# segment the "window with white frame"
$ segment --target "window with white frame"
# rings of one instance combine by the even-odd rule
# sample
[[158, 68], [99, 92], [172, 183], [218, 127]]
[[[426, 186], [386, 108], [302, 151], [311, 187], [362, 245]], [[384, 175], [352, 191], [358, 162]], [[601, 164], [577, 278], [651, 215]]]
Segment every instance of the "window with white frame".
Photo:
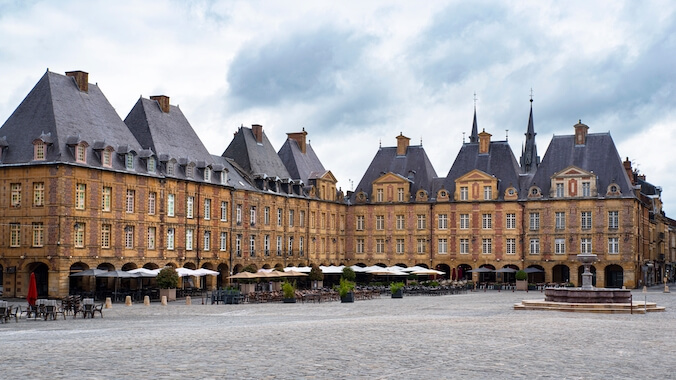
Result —
[[484, 200], [492, 200], [492, 187], [490, 186], [484, 186]]
[[516, 214], [514, 213], [507, 213], [506, 216], [506, 229], [515, 229], [516, 227]]
[[220, 232], [220, 240], [219, 247], [220, 251], [226, 251], [227, 249], [227, 232]]
[[255, 235], [250, 235], [250, 239], [249, 252], [250, 257], [255, 257], [256, 255], [256, 239]]
[[156, 193], [151, 191], [148, 195], [148, 214], [150, 215], [154, 215], [156, 211]]
[[34, 145], [34, 160], [45, 160], [45, 145], [43, 142], [39, 142], [35, 144]]
[[222, 201], [221, 200], [220, 206], [220, 210], [221, 214], [220, 217], [221, 221], [227, 221], [228, 209], [228, 202]]
[[305, 211], [303, 210], [301, 210], [299, 214], [299, 226], [301, 227], [305, 227]]
[[194, 204], [195, 200], [194, 196], [187, 196], [186, 199], [186, 217], [190, 219], [193, 218], [194, 214]]
[[561, 211], [557, 211], [556, 213], [555, 211], [555, 228], [560, 230], [566, 228], [566, 216], [565, 212]]
[[582, 185], [582, 195], [583, 197], [587, 197], [591, 196], [591, 186], [590, 182], [583, 182]]
[[107, 148], [103, 150], [102, 155], [102, 166], [107, 167], [112, 167], [112, 151], [108, 148]]
[[512, 255], [516, 254], [516, 239], [514, 238], [507, 238], [506, 241], [506, 254], [508, 255]]
[[130, 189], [127, 189], [126, 194], [126, 213], [133, 213], [134, 211], [134, 205], [135, 191]]
[[111, 225], [109, 224], [102, 224], [101, 229], [101, 248], [107, 249], [110, 248], [111, 236]]
[[383, 202], [384, 198], [384, 194], [383, 189], [377, 189], [376, 192], [376, 202]]
[[563, 238], [556, 238], [555, 241], [555, 246], [554, 248], [555, 254], [564, 254], [566, 253], [565, 248], [565, 239]]
[[611, 229], [618, 229], [619, 227], [619, 212], [617, 211], [608, 211], [608, 228]]
[[404, 189], [402, 188], [398, 188], [397, 191], [398, 198], [398, 202], [404, 202]]
[[438, 253], [440, 254], [444, 254], [448, 253], [447, 250], [447, 239], [445, 238], [441, 238], [439, 239], [438, 240]]
[[253, 226], [256, 224], [256, 206], [250, 206], [250, 225]]
[[618, 254], [619, 252], [619, 238], [617, 237], [612, 237], [608, 238], [608, 253], [611, 254]]
[[211, 170], [209, 167], [205, 167], [204, 170], [204, 181], [206, 182], [210, 182], [211, 180]]
[[277, 211], [277, 226], [282, 226], [282, 220], [283, 216], [282, 214], [282, 210], [280, 207]]
[[134, 158], [133, 154], [129, 153], [128, 152], [125, 156], [125, 165], [126, 169], [131, 170], [135, 169], [134, 168]]
[[530, 253], [531, 255], [535, 255], [540, 254], [540, 240], [537, 238], [534, 238], [530, 239]]
[[[19, 183], [13, 183], [10, 185], [11, 193], [10, 197], [11, 206], [14, 207], [19, 207], [21, 203], [21, 184]], [[76, 190], [77, 192], [77, 188], [76, 186]]]
[[10, 247], [20, 247], [21, 241], [21, 225], [18, 223], [10, 223]]
[[277, 256], [282, 256], [282, 238], [281, 236], [277, 236], [276, 243]]
[[427, 243], [425, 238], [418, 238], [417, 241], [417, 253], [419, 254], [423, 254], [427, 251], [426, 250]]
[[44, 201], [45, 197], [44, 192], [44, 182], [35, 182], [33, 185], [33, 206], [38, 207], [44, 206]]
[[376, 230], [384, 230], [384, 216], [382, 215], [376, 215]]
[[490, 238], [483, 238], [482, 241], [482, 253], [485, 254], [492, 254], [492, 239]]
[[173, 194], [168, 194], [167, 199], [167, 216], [172, 217], [175, 215], [175, 195]]
[[85, 224], [83, 223], [76, 223], [75, 227], [74, 236], [74, 244], [75, 248], [84, 248], [85, 236]]
[[465, 238], [461, 238], [459, 241], [459, 248], [460, 254], [469, 254], [469, 239]]
[[380, 254], [383, 253], [384, 253], [384, 239], [380, 238], [378, 239], [376, 239], [376, 253]]
[[35, 247], [42, 247], [44, 244], [44, 227], [43, 223], [37, 222], [39, 223], [32, 223], [33, 236], [32, 241], [32, 246]]
[[460, 229], [469, 229], [469, 214], [460, 214]]
[[294, 210], [290, 209], [289, 212], [288, 219], [289, 227], [293, 227], [294, 225], [294, 218], [295, 220]]
[[204, 219], [206, 220], [210, 220], [211, 216], [211, 199], [206, 198], [205, 200], [204, 198]]
[[193, 178], [194, 176], [194, 164], [192, 163], [188, 163], [185, 169], [186, 177], [189, 178]]
[[360, 238], [356, 239], [356, 253], [359, 254], [363, 254], [364, 252], [364, 239]]
[[591, 229], [592, 227], [592, 212], [590, 211], [582, 211], [581, 214], [581, 228], [584, 229]]
[[76, 152], [75, 159], [76, 157], [76, 162], [85, 163], [86, 163], [86, 150], [84, 145], [80, 144], [75, 147]]
[[167, 250], [174, 250], [175, 246], [175, 229], [173, 228], [168, 228], [167, 231]]
[[448, 218], [447, 214], [439, 214], [438, 217], [438, 228], [440, 229], [444, 229], [444, 230], [448, 228]]
[[227, 183], [227, 172], [228, 171], [224, 170], [220, 172], [220, 182], [222, 185], [226, 185]]
[[191, 227], [186, 229], [185, 241], [186, 251], [190, 251], [193, 250], [193, 239], [194, 231]]
[[102, 192], [102, 206], [101, 204], [102, 211], [107, 212], [111, 211], [112, 192], [112, 188], [110, 187], [103, 187]]
[[242, 206], [241, 204], [237, 204], [236, 207], [236, 224], [239, 225], [242, 223]]
[[265, 225], [269, 225], [270, 223], [270, 207], [266, 206], [264, 209], [264, 223]]
[[556, 196], [557, 198], [561, 198], [564, 197], [564, 184], [562, 183], [556, 183]]
[[147, 162], [147, 171], [150, 173], [155, 173], [156, 169], [156, 162], [154, 157], [148, 157]]
[[128, 249], [133, 249], [134, 247], [134, 226], [127, 225], [124, 230], [125, 232], [125, 248]]
[[362, 215], [357, 215], [356, 218], [356, 230], [360, 231], [363, 230], [364, 230], [364, 216]]
[[581, 238], [581, 249], [580, 249], [582, 254], [591, 254], [592, 252], [592, 239], [590, 238]]
[[405, 228], [405, 222], [404, 215], [396, 215], [396, 229], [399, 230], [404, 230]]
[[532, 212], [528, 215], [530, 216], [529, 220], [530, 222], [529, 226], [530, 230], [539, 230], [540, 226], [540, 216], [539, 212]]
[[482, 214], [482, 228], [485, 229], [492, 229], [492, 214], [486, 213], [484, 214]]
[[174, 161], [170, 161], [166, 163], [166, 174], [169, 176], [174, 176], [175, 174], [175, 163]]
[[265, 235], [264, 238], [264, 255], [266, 256], [270, 256], [270, 235]]
[[86, 196], [86, 185], [84, 184], [77, 184], [76, 187], [76, 195], [75, 202], [76, 200], [75, 208], [79, 210], [84, 210], [85, 208]]
[[417, 217], [417, 229], [425, 229], [426, 227], [426, 215], [424, 214], [418, 214]]
[[235, 245], [236, 257], [240, 257], [242, 256], [241, 247], [242, 241], [242, 236], [241, 234], [237, 234], [236, 236]]
[[147, 248], [150, 250], [154, 250], [156, 247], [156, 227], [148, 227], [147, 234]]
[[211, 232], [209, 231], [204, 231], [203, 240], [203, 251], [210, 251], [211, 249], [210, 245], [211, 241]]
[[465, 201], [468, 200], [468, 187], [466, 186], [461, 186], [460, 189], [460, 199], [461, 201]]
[[288, 237], [288, 241], [287, 248], [288, 248], [287, 250], [288, 256], [292, 256], [293, 254], [293, 242], [294, 238], [292, 237]]
[[399, 254], [403, 254], [405, 249], [405, 239], [401, 238], [397, 238], [396, 241], [396, 253]]

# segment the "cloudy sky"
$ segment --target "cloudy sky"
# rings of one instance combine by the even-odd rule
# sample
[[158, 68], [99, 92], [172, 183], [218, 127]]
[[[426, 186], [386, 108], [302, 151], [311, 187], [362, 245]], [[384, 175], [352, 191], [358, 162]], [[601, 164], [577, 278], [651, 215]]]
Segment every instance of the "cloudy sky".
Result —
[[552, 135], [573, 134], [573, 125], [580, 119], [594, 132], [611, 132], [622, 158], [628, 157], [652, 183], [663, 187], [667, 216], [676, 217], [676, 177], [669, 168], [675, 163], [673, 152], [676, 141], [676, 3], [623, 1], [509, 2], [487, 1], [90, 1], [40, 1], [0, 0], [0, 124], [5, 121], [47, 69], [61, 74], [73, 70], [87, 70], [123, 119], [140, 96], [167, 95], [179, 106], [212, 154], [222, 154], [239, 125], [261, 124], [276, 149], [281, 148], [287, 133], [304, 129], [323, 164], [335, 174], [343, 191], [355, 187], [380, 145], [394, 146], [400, 131], [416, 145], [422, 142], [439, 176], [445, 176], [471, 128], [475, 92], [478, 124], [497, 140], [508, 138], [518, 159], [526, 130], [532, 89], [538, 152], [543, 156]]

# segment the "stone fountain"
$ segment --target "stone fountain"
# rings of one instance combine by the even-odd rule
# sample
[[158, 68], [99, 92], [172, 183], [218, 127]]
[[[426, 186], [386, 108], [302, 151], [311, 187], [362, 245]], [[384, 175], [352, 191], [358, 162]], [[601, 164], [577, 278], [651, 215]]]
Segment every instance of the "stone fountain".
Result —
[[592, 285], [592, 279], [593, 275], [590, 271], [590, 267], [597, 259], [597, 254], [578, 254], [577, 257], [584, 267], [584, 271], [582, 275], [582, 286], [577, 288], [546, 288], [544, 292], [545, 294], [545, 301], [552, 302], [577, 303], [631, 303], [631, 294], [630, 290], [624, 289], [618, 289], [596, 288]]

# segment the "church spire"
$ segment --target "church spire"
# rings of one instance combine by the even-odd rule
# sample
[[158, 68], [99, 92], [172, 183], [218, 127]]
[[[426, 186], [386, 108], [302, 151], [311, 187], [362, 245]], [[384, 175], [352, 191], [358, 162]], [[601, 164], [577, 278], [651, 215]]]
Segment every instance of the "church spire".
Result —
[[535, 140], [536, 134], [534, 130], [533, 115], [532, 102], [533, 104], [532, 92], [531, 88], [530, 111], [529, 120], [526, 134], [526, 140], [522, 150], [522, 154], [520, 160], [521, 169], [526, 173], [534, 172], [537, 168], [540, 162], [540, 158], [537, 154], [537, 148]]
[[474, 113], [472, 131], [468, 141], [471, 143], [477, 143], [478, 141], [478, 129], [476, 111], [476, 102], [477, 100], [476, 93], [474, 93]]

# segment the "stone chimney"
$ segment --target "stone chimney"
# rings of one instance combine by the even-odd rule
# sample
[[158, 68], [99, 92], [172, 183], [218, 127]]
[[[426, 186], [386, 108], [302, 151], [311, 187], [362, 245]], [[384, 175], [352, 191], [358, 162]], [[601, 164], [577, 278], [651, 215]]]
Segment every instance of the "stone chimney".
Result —
[[306, 132], [303, 127], [302, 132], [287, 133], [288, 138], [293, 140], [296, 141], [302, 153], [305, 154], [306, 152], [306, 138], [307, 132]]
[[396, 137], [397, 141], [397, 156], [405, 156], [410, 143], [410, 138], [406, 137], [400, 132], [400, 135]]
[[587, 134], [589, 127], [586, 125], [581, 123], [580, 119], [578, 123], [574, 126], [575, 132], [575, 145], [584, 145], [586, 144], [586, 140]]
[[157, 95], [155, 96], [151, 96], [150, 99], [153, 100], [157, 101], [163, 113], [169, 113], [170, 111], [170, 99], [168, 96], [162, 95]]
[[263, 143], [263, 126], [258, 124], [253, 124], [252, 127], [252, 131], [257, 143]]
[[627, 157], [625, 161], [623, 162], [623, 166], [629, 179], [630, 179], [631, 184], [634, 185], [635, 183], [635, 181], [633, 173], [631, 161]]
[[79, 71], [72, 71], [70, 72], [66, 72], [66, 75], [74, 78], [78, 87], [81, 92], [88, 92], [88, 74], [87, 72]]
[[484, 128], [480, 134], [479, 135], [479, 154], [488, 154], [489, 152], [490, 140], [491, 134], [487, 133]]

